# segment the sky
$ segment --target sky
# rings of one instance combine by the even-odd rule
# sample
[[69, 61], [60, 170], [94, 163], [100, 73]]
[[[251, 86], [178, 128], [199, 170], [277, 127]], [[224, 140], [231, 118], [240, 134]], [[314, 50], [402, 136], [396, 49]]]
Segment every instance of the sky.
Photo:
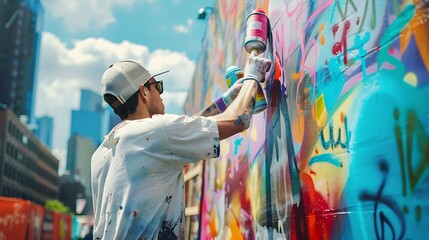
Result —
[[200, 50], [204, 33], [207, 26], [207, 20], [197, 20], [198, 10], [202, 7], [213, 7], [215, 0], [56, 0], [41, 0], [44, 9], [43, 26], [40, 48], [36, 89], [36, 117], [49, 116], [54, 117], [54, 127], [52, 153], [60, 160], [60, 174], [64, 172], [66, 160], [67, 144], [70, 133], [71, 110], [79, 110], [80, 96], [80, 89], [88, 89], [100, 94], [100, 79], [105, 69], [113, 63], [120, 59], [136, 59], [140, 61], [153, 73], [165, 70], [171, 71], [160, 79], [164, 81], [164, 92], [162, 96], [167, 113], [181, 113], [183, 104], [193, 75]]

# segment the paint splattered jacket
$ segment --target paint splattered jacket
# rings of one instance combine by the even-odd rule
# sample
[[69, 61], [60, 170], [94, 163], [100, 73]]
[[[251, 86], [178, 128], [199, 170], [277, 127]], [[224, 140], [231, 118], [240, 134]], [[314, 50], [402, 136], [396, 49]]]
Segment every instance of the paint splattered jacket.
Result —
[[219, 135], [216, 121], [212, 118], [199, 117], [195, 118], [183, 116], [165, 114], [139, 120], [121, 122], [108, 134], [103, 142], [93, 155], [91, 161], [91, 172], [94, 215], [94, 239], [183, 239], [185, 218], [184, 217], [184, 180], [182, 170], [187, 163], [196, 162], [205, 158], [216, 158], [219, 154]]

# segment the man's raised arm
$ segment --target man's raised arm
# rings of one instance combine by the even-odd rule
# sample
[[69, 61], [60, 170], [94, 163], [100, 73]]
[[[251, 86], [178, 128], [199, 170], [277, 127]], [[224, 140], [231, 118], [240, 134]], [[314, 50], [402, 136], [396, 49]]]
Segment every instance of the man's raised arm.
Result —
[[220, 140], [222, 140], [245, 130], [249, 127], [251, 118], [254, 112], [256, 95], [260, 87], [260, 83], [269, 69], [270, 69], [271, 63], [268, 59], [258, 57], [251, 55], [248, 60], [244, 73], [244, 77], [240, 81], [242, 85], [237, 96], [223, 113], [213, 116], [217, 121]]

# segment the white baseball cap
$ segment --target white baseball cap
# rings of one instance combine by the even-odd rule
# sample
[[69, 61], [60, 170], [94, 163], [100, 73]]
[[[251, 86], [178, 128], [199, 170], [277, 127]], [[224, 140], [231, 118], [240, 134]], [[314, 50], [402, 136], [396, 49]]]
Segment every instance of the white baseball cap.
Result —
[[118, 99], [110, 105], [115, 108], [123, 104], [135, 93], [139, 90], [139, 87], [153, 77], [169, 72], [169, 70], [165, 71], [152, 75], [147, 69], [143, 67], [141, 63], [135, 60], [125, 59], [117, 62], [110, 66], [104, 73], [101, 79], [101, 87], [102, 95], [111, 94]]

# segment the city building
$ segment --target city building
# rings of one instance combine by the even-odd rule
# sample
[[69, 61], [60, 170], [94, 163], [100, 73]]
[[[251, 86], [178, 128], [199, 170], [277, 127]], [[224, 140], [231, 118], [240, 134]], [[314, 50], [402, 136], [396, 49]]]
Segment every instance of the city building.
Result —
[[39, 140], [33, 132], [27, 128], [25, 124], [21, 123], [16, 115], [3, 104], [0, 108], [0, 196], [13, 197], [31, 200], [35, 203], [43, 205], [47, 199], [56, 199], [58, 195], [58, 184], [59, 178], [58, 173], [59, 161]]
[[83, 200], [83, 203], [86, 204], [85, 193], [85, 188], [80, 181], [76, 181], [74, 178], [69, 175], [65, 174], [60, 177], [59, 182], [59, 199], [64, 205], [68, 206], [71, 211], [76, 214], [81, 214], [84, 207], [80, 207], [80, 201]]
[[39, 50], [42, 28], [43, 9], [39, 0], [13, 0], [11, 1], [0, 1], [0, 98], [0, 103], [6, 104], [17, 116], [24, 115], [28, 116], [30, 123], [34, 123], [34, 102]]
[[[100, 143], [107, 131], [107, 124], [108, 119], [105, 110], [102, 105], [102, 99], [100, 95], [89, 90], [81, 89], [80, 110], [72, 110], [70, 136], [68, 143], [67, 160], [66, 168], [74, 178], [77, 173], [83, 179], [90, 178], [90, 172], [88, 176], [82, 176], [86, 173], [78, 173], [78, 165], [81, 165], [80, 160], [84, 163], [84, 166], [89, 168], [90, 165], [85, 165], [85, 164], [90, 162], [91, 155], [95, 149]], [[85, 155], [76, 151], [81, 151], [79, 143], [84, 142], [91, 150], [85, 151]], [[84, 187], [90, 186], [88, 185]]]
[[53, 118], [49, 116], [44, 116], [36, 118], [36, 122], [37, 128], [36, 126], [35, 132], [40, 141], [44, 143], [48, 149], [52, 149], [53, 126]]
[[94, 145], [98, 146], [103, 138], [107, 131], [108, 118], [106, 116], [106, 112], [102, 105], [102, 99], [100, 95], [90, 90], [82, 89], [81, 91], [80, 106], [80, 110], [72, 110], [71, 123], [70, 137], [77, 135], [88, 137], [93, 141]]
[[92, 208], [91, 187], [91, 179], [90, 164], [92, 155], [104, 137], [107, 132], [109, 118], [108, 113], [102, 104], [102, 97], [96, 93], [86, 89], [81, 89], [80, 110], [72, 110], [70, 136], [68, 141], [67, 158], [66, 168], [70, 174], [71, 178], [81, 183], [85, 189], [84, 196], [81, 196], [81, 199], [85, 199], [86, 204], [82, 214], [88, 214]]
[[111, 107], [107, 107], [107, 111], [109, 119], [108, 130], [109, 133], [111, 129], [112, 129], [119, 123], [122, 121], [118, 115], [116, 115]]
[[70, 172], [70, 175], [81, 182], [84, 186], [86, 190], [87, 195], [91, 195], [91, 173], [90, 169], [91, 165], [91, 156], [96, 151], [96, 147], [91, 138], [75, 134], [68, 140], [67, 163], [67, 168]]

